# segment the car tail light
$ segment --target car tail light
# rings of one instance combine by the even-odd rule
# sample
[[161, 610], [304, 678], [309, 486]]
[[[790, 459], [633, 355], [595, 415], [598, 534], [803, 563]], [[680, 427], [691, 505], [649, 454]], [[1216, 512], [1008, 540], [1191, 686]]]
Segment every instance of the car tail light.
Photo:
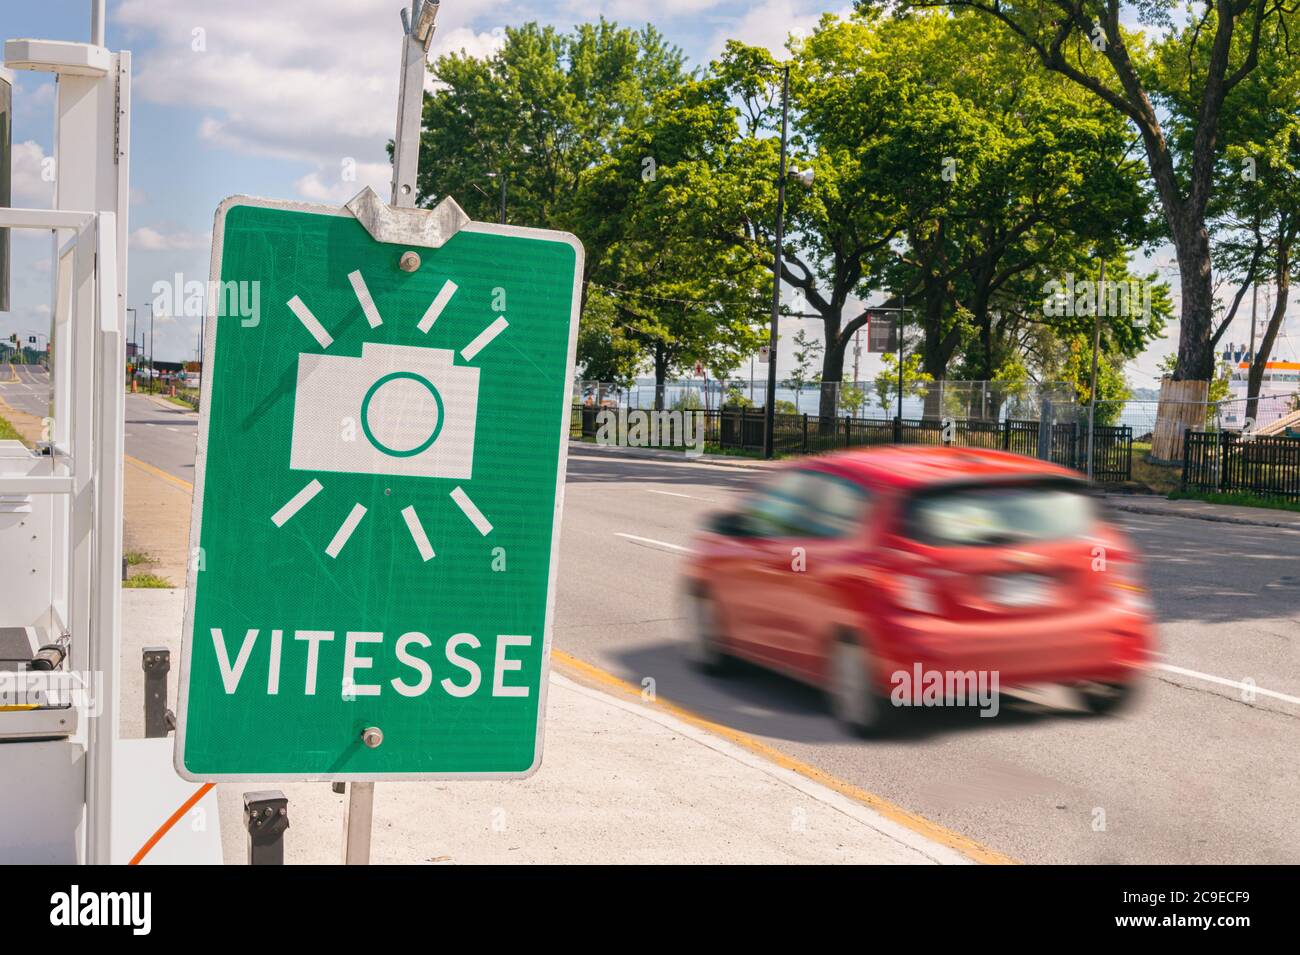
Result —
[[901, 608], [917, 613], [934, 614], [939, 612], [938, 600], [932, 582], [924, 578], [900, 573], [895, 579], [896, 593], [896, 601]]

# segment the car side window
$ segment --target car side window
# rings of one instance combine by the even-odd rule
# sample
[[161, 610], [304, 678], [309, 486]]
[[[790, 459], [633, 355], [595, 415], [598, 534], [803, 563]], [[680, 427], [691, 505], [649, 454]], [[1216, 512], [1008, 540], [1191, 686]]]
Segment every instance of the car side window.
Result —
[[783, 474], [757, 496], [746, 510], [757, 534], [766, 537], [794, 537], [833, 538], [849, 536], [862, 526], [869, 505], [866, 491], [848, 480], [819, 472], [799, 470]]
[[838, 538], [847, 537], [859, 531], [865, 523], [870, 505], [870, 497], [865, 489], [849, 480], [825, 473], [809, 473], [809, 483], [805, 486], [807, 506], [802, 520], [807, 536], [823, 538]]
[[804, 523], [803, 516], [806, 506], [807, 471], [790, 471], [777, 476], [770, 485], [763, 489], [749, 503], [745, 510], [757, 536], [768, 537], [796, 537], [804, 535]]

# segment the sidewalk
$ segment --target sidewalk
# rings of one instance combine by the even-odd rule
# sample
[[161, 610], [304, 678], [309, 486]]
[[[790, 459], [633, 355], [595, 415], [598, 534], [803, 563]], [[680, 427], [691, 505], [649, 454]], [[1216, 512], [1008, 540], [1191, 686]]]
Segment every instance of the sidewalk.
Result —
[[1181, 517], [1221, 523], [1288, 529], [1300, 532], [1300, 512], [1245, 506], [1220, 504], [1194, 500], [1170, 500], [1154, 494], [1104, 493], [1103, 497], [1110, 508], [1131, 513]]
[[[547, 703], [546, 742], [542, 768], [528, 780], [500, 782], [379, 783], [376, 787], [372, 852], [373, 863], [757, 863], [969, 863], [970, 858], [836, 791], [693, 725], [654, 705], [619, 698], [579, 682], [553, 669]], [[241, 793], [279, 787], [289, 799], [290, 828], [285, 841], [287, 864], [335, 864], [340, 858], [344, 798], [324, 783], [288, 784], [246, 783], [217, 786], [225, 863], [246, 864]], [[140, 650], [147, 644], [172, 648], [168, 703], [175, 708], [184, 590], [125, 590], [123, 594], [122, 735], [135, 738], [143, 734]]]
[[[1170, 500], [1155, 494], [1103, 491], [1101, 495], [1113, 510], [1162, 516], [1174, 516], [1232, 524], [1300, 530], [1300, 513], [1275, 509], [1219, 504], [1193, 500]], [[781, 465], [784, 461], [770, 461], [725, 455], [707, 454], [690, 457], [681, 451], [601, 445], [570, 439], [570, 451], [581, 449], [620, 457], [707, 464], [762, 471]]]

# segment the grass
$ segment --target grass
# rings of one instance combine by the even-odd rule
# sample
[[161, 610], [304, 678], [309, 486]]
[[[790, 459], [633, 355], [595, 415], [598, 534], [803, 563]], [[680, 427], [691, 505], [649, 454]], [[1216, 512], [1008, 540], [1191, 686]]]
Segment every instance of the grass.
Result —
[[1132, 447], [1132, 477], [1135, 482], [1142, 484], [1159, 494], [1168, 495], [1178, 490], [1181, 480], [1181, 471], [1179, 467], [1154, 463], [1150, 459], [1151, 444], [1134, 441]]
[[13, 426], [11, 423], [2, 417], [0, 417], [0, 440], [17, 440], [26, 444], [21, 435]]
[[148, 564], [157, 563], [156, 558], [146, 553], [137, 551], [130, 551], [123, 554], [129, 566], [134, 566], [142, 564]]
[[122, 586], [128, 588], [171, 588], [175, 586], [167, 579], [158, 575], [149, 573], [138, 573], [132, 575], [122, 582]]
[[1231, 505], [1282, 510], [1300, 512], [1300, 501], [1285, 498], [1264, 496], [1250, 493], [1226, 492], [1204, 492], [1175, 490], [1168, 495], [1170, 500], [1197, 500], [1212, 504]]

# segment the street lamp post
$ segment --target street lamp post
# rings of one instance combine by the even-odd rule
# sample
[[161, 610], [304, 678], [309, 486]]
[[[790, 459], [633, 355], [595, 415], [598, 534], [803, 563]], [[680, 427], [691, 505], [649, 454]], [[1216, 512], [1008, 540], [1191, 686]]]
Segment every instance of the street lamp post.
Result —
[[782, 67], [782, 107], [780, 157], [773, 266], [773, 295], [770, 326], [763, 455], [765, 459], [771, 459], [774, 455], [775, 400], [777, 376], [777, 342], [778, 338], [785, 188], [788, 140], [788, 99], [789, 65]]
[[154, 312], [152, 307], [152, 303], [146, 303], [146, 307], [149, 308], [150, 321], [149, 332], [149, 392], [152, 396], [155, 390], [154, 385], [155, 374], [154, 357], [155, 346], [154, 323]]

